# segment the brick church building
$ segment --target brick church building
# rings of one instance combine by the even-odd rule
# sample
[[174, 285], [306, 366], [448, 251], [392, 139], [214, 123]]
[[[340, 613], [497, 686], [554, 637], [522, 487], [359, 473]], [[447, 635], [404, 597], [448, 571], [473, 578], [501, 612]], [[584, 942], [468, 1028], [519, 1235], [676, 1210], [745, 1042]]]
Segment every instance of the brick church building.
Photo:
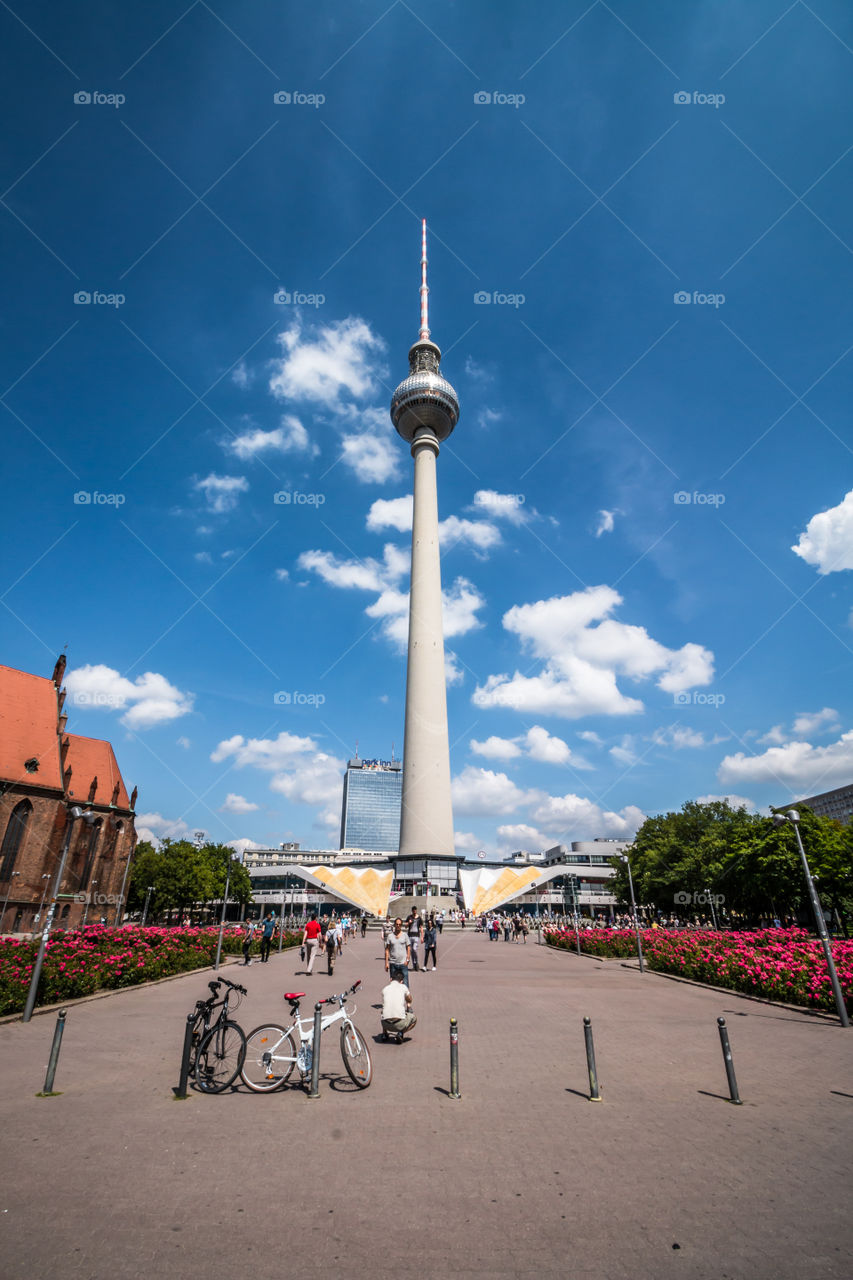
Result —
[[49, 680], [0, 665], [0, 933], [32, 932], [54, 892], [71, 807], [78, 806], [88, 816], [73, 825], [54, 926], [66, 928], [81, 924], [84, 913], [91, 924], [105, 917], [109, 925], [120, 920], [130, 865], [137, 839], [134, 825], [136, 789], [129, 798], [110, 742], [66, 733], [64, 674], [67, 659], [61, 655]]

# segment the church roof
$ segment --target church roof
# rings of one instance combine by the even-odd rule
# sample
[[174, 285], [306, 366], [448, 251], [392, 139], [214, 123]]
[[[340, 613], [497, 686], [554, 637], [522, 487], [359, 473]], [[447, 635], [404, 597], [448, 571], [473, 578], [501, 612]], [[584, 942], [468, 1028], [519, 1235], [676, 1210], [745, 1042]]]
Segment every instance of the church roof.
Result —
[[[36, 785], [62, 790], [62, 782], [57, 720], [58, 712], [56, 688], [51, 680], [0, 665], [0, 780], [15, 782], [30, 782]], [[26, 761], [38, 761], [37, 770], [27, 770]]]
[[70, 765], [72, 772], [69, 795], [78, 805], [89, 801], [89, 790], [92, 779], [97, 777], [98, 784], [92, 803], [109, 806], [115, 785], [120, 784], [116, 804], [117, 808], [129, 809], [129, 798], [111, 744], [107, 741], [68, 734], [69, 747], [66, 759], [66, 767]]

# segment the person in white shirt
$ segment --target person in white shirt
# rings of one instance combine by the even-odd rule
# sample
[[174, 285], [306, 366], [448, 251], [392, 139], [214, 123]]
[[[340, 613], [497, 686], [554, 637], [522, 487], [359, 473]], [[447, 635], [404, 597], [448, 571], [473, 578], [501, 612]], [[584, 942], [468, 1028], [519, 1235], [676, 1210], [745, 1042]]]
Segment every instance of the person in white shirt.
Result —
[[413, 1030], [417, 1020], [412, 1010], [412, 994], [401, 977], [397, 974], [382, 990], [382, 1006], [381, 1021], [383, 1036], [387, 1041], [394, 1034], [398, 1043], [402, 1043], [405, 1032]]

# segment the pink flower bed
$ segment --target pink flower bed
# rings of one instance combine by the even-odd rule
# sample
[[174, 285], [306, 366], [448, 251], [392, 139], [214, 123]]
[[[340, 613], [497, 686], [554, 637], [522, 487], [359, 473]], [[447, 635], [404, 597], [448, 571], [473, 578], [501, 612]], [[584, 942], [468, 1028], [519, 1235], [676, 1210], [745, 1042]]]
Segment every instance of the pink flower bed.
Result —
[[[36, 1004], [47, 1004], [88, 995], [100, 989], [118, 988], [209, 966], [215, 961], [218, 928], [106, 928], [92, 925], [81, 932], [53, 931], [46, 951]], [[0, 942], [0, 1015], [23, 1011], [38, 949], [38, 941], [12, 939]], [[232, 926], [224, 931], [223, 953], [239, 953], [243, 931]], [[299, 935], [285, 932], [284, 945], [289, 946], [299, 941]]]
[[[821, 942], [804, 930], [795, 928], [732, 932], [648, 929], [640, 931], [644, 955], [649, 968], [759, 996], [812, 1007], [836, 1009]], [[636, 936], [633, 930], [602, 928], [581, 932], [581, 950], [606, 957], [630, 957], [636, 954]], [[849, 1010], [853, 996], [853, 941], [835, 940], [831, 945], [839, 980]], [[553, 929], [544, 931], [547, 944], [569, 950], [575, 947], [574, 929]]]

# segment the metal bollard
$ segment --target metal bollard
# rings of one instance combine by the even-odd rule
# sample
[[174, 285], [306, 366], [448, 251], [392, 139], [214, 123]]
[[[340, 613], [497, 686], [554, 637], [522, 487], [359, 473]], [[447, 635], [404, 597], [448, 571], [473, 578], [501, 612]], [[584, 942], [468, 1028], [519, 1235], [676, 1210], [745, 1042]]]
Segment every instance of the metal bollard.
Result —
[[593, 1102], [602, 1101], [598, 1082], [591, 1020], [589, 1016], [585, 1016], [583, 1020], [586, 1052], [590, 1087], [590, 1096], [589, 1100]]
[[315, 1099], [320, 1097], [319, 1088], [319, 1072], [322, 1017], [322, 1006], [318, 1001], [315, 1005], [314, 1028], [313, 1032], [310, 1089], [308, 1095], [308, 1099]]
[[60, 1051], [67, 1010], [61, 1009], [58, 1013], [43, 1090], [38, 1096], [54, 1096], [53, 1085]]
[[450, 1098], [456, 1100], [462, 1098], [459, 1089], [458, 1048], [458, 1027], [456, 1018], [450, 1018]]
[[733, 1060], [725, 1018], [720, 1016], [717, 1021], [725, 1065], [730, 1096], [729, 1101], [735, 1105], [743, 1105], [740, 1098], [733, 1064]]
[[190, 1061], [192, 1050], [192, 1037], [196, 1014], [194, 1013], [187, 1016], [181, 1062], [179, 1085], [173, 1088], [175, 1099], [186, 1100], [187, 1096], [187, 1086], [190, 1069]]

